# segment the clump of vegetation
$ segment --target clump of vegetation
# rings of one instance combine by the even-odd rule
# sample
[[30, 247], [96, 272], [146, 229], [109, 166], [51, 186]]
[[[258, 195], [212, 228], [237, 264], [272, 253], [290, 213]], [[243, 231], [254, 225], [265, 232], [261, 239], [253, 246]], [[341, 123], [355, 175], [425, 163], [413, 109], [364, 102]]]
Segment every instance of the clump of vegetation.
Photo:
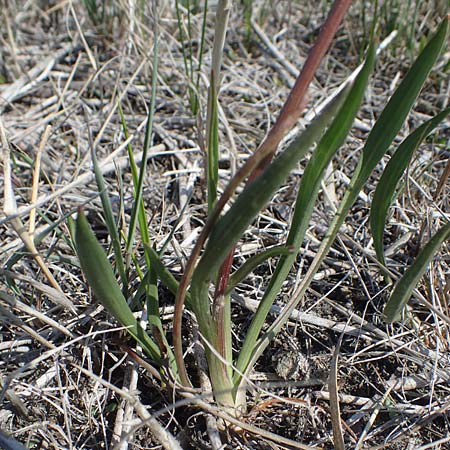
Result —
[[[131, 170], [132, 198], [127, 205], [122, 195], [120, 211], [115, 210], [96, 152], [98, 141], [93, 139], [89, 125], [87, 129], [91, 159], [110, 247], [106, 250], [93, 231], [85, 214], [86, 205], [78, 207], [76, 220], [65, 216], [70, 232], [67, 242], [75, 252], [94, 298], [98, 300], [136, 342], [138, 350], [124, 346], [127, 354], [157, 380], [160, 387], [222, 419], [210, 425], [210, 439], [214, 448], [218, 447], [219, 432], [233, 424], [235, 432], [243, 430], [289, 446], [293, 441], [256, 427], [242, 418], [248, 417], [248, 389], [253, 386], [251, 375], [267, 349], [285, 328], [292, 315], [297, 312], [338, 235], [369, 179], [376, 187], [370, 206], [363, 214], [372, 236], [378, 270], [390, 293], [379, 319], [387, 323], [402, 321], [413, 329], [417, 323], [414, 311], [406, 305], [414, 293], [436, 313], [434, 308], [415, 290], [430, 263], [450, 236], [450, 223], [443, 213], [444, 223], [419, 250], [401, 276], [386, 260], [384, 242], [390, 207], [399, 193], [399, 182], [419, 147], [448, 116], [450, 108], [445, 108], [413, 129], [399, 144], [396, 140], [434, 65], [440, 58], [448, 40], [449, 16], [444, 18], [396, 86], [386, 104], [380, 111], [361, 148], [356, 166], [313, 257], [288, 301], [279, 308], [275, 320], [268, 318], [299, 259], [305, 259], [303, 243], [315, 213], [328, 168], [347, 141], [356, 117], [363, 104], [377, 57], [376, 18], [373, 24], [363, 62], [354, 73], [317, 112], [314, 118], [285, 145], [280, 144], [298, 121], [307, 102], [306, 93], [351, 3], [347, 0], [336, 0], [274, 124], [256, 149], [235, 172], [228, 174], [228, 184], [222, 189], [220, 176], [221, 92], [223, 57], [231, 9], [230, 1], [219, 0], [216, 9], [206, 103], [201, 92], [208, 28], [208, 3], [202, 8], [189, 2], [176, 2], [177, 28], [187, 86], [186, 92], [190, 111], [196, 119], [200, 148], [204, 150], [207, 218], [178, 280], [164, 261], [167, 247], [176, 231], [176, 226], [162, 245], [157, 245], [149, 230], [149, 213], [146, 208], [144, 188], [149, 172], [147, 164], [155, 127], [160, 50], [158, 10], [154, 7], [154, 23], [151, 86], [141, 161], [138, 166], [121, 98], [116, 105]], [[236, 249], [251, 225], [285, 183], [300, 161], [304, 163], [285, 240], [248, 258], [239, 268], [233, 269]], [[276, 263], [248, 326], [233, 340], [236, 325], [233, 321], [232, 296], [238, 286], [262, 265], [276, 258]], [[3, 130], [5, 213], [9, 222], [32, 254], [57, 293], [64, 298], [64, 291], [50, 273], [36, 249], [40, 238], [25, 229], [18, 216], [10, 170], [10, 144]], [[347, 437], [342, 429], [337, 377], [339, 344], [329, 365], [328, 385], [333, 448], [344, 449]], [[180, 442], [131, 395], [117, 391], [134, 405], [140, 417], [150, 427], [154, 437], [165, 448], [182, 448]], [[174, 295], [173, 326], [170, 330], [164, 324], [161, 285]], [[244, 2], [245, 38], [248, 44], [251, 31], [252, 2]], [[89, 17], [97, 24], [102, 21], [94, 2], [85, 2]], [[198, 43], [194, 35], [192, 14], [199, 14], [202, 18]], [[196, 333], [201, 349], [194, 357], [183, 349], [196, 343]], [[185, 306], [190, 314], [189, 326], [194, 326], [195, 334], [186, 332], [188, 324], [183, 322]], [[356, 448], [361, 448], [370, 427], [369, 423], [356, 442]], [[212, 398], [205, 400], [199, 394], [210, 382]], [[319, 448], [304, 439], [296, 448]], [[8, 270], [22, 258], [16, 255], [7, 263]], [[96, 377], [96, 382], [112, 388], [109, 382]], [[124, 209], [130, 210], [128, 223], [124, 219]], [[43, 240], [60, 222], [42, 234]], [[17, 289], [9, 274], [9, 289]], [[390, 155], [388, 163], [379, 168], [386, 155]], [[40, 142], [43, 148], [48, 138], [48, 132]], [[388, 399], [389, 389], [379, 405]], [[145, 321], [137, 312], [145, 311]], [[198, 380], [203, 370], [207, 377]], [[6, 293], [1, 298], [12, 300]]]

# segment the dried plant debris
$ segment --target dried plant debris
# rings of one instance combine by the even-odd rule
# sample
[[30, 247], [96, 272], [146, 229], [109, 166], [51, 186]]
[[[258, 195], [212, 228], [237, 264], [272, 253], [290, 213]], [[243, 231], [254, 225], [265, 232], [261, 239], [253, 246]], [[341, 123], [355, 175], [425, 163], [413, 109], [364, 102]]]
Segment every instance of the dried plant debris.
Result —
[[[345, 448], [413, 449], [450, 448], [449, 392], [450, 368], [449, 330], [450, 266], [448, 242], [443, 244], [419, 286], [424, 302], [412, 302], [403, 322], [387, 326], [382, 317], [390, 277], [380, 272], [367, 223], [367, 209], [376, 184], [371, 177], [307, 293], [276, 340], [266, 350], [248, 377], [248, 412], [231, 424], [222, 419], [206, 390], [188, 389], [181, 394], [161, 370], [142, 365], [136, 344], [93, 297], [83, 277], [74, 247], [71, 218], [82, 205], [96, 237], [112, 255], [111, 235], [104, 220], [91, 157], [94, 148], [120, 233], [127, 232], [134, 192], [127, 144], [132, 143], [136, 165], [143, 164], [145, 129], [151, 97], [152, 46], [157, 33], [160, 41], [154, 125], [145, 162], [149, 170], [142, 187], [152, 245], [167, 248], [162, 260], [178, 280], [206, 218], [204, 163], [205, 144], [198, 136], [205, 116], [192, 114], [189, 94], [197, 90], [200, 108], [206, 110], [208, 69], [211, 63], [212, 27], [207, 27], [204, 63], [197, 87], [187, 77], [183, 52], [199, 49], [204, 3], [179, 1], [179, 13], [186, 20], [182, 44], [174, 2], [16, 1], [4, 2], [0, 23], [0, 123], [4, 134], [0, 166], [0, 196], [16, 203], [0, 214], [0, 447], [8, 450], [29, 449], [225, 448], [232, 449], [306, 448], [334, 449], [329, 386], [330, 369], [338, 339], [343, 336], [335, 376]], [[329, 2], [255, 2], [233, 2], [222, 64], [219, 121], [219, 191], [260, 143], [276, 117], [329, 9]], [[376, 71], [350, 137], [330, 167], [300, 255], [269, 316], [268, 327], [296, 290], [327, 230], [329, 219], [352, 175], [363, 140], [429, 33], [436, 29], [448, 6], [445, 1], [380, 2], [379, 28], [382, 38], [395, 34], [379, 55]], [[395, 197], [384, 233], [385, 255], [392, 279], [399, 276], [433, 235], [449, 219], [448, 184], [450, 122], [446, 118], [419, 148]], [[311, 88], [305, 113], [296, 125], [301, 130], [328, 97], [347, 79], [360, 62], [371, 32], [373, 12], [368, 2], [355, 2]], [[297, 186], [306, 166], [303, 160], [265, 210], [250, 227], [237, 248], [233, 263], [236, 268], [261, 249], [281, 244], [286, 238]], [[232, 295], [233, 345], [241, 342], [275, 265], [270, 257], [239, 284]], [[450, 84], [448, 48], [439, 60], [396, 143], [400, 143], [417, 126], [448, 106]], [[186, 364], [198, 387], [201, 383], [190, 344], [203, 345], [195, 321], [186, 314]], [[171, 339], [174, 294], [161, 283], [159, 295], [163, 313], [161, 326]], [[146, 293], [137, 294], [141, 274], [134, 275], [126, 292], [133, 311]], [[216, 4], [211, 2], [206, 22], [213, 23]], [[140, 249], [135, 257], [138, 262], [146, 257]], [[164, 360], [164, 342], [158, 342]]]

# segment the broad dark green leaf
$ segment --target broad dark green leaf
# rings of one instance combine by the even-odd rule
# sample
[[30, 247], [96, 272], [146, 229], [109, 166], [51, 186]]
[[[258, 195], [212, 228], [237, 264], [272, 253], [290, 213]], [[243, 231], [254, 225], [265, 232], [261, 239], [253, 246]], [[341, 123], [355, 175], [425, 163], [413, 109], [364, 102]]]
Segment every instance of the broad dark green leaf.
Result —
[[79, 210], [76, 225], [75, 241], [81, 267], [86, 278], [95, 296], [106, 309], [109, 313], [113, 315], [120, 324], [125, 327], [130, 334], [143, 348], [157, 364], [161, 364], [161, 358], [159, 348], [155, 343], [142, 328], [134, 316], [123, 295], [118, 284], [110, 264], [104, 251], [94, 235], [82, 210]]

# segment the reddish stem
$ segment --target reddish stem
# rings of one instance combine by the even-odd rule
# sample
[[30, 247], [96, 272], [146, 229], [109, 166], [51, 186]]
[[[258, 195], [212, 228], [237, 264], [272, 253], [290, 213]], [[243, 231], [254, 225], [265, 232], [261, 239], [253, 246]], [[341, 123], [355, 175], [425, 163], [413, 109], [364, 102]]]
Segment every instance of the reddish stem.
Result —
[[[316, 42], [310, 51], [303, 67], [275, 123], [264, 141], [262, 142], [257, 151], [264, 153], [265, 148], [269, 149], [268, 153], [255, 169], [250, 173], [247, 184], [251, 183], [258, 176], [259, 176], [271, 161], [279, 144], [286, 134], [295, 124], [299, 118], [305, 107], [307, 102], [306, 92], [323, 58], [331, 44], [334, 36], [352, 0], [345, 0], [335, 2], [320, 33]], [[225, 260], [220, 269], [218, 279], [215, 295], [216, 299], [225, 292], [230, 274], [232, 259], [235, 250], [234, 246], [229, 255]]]
[[[336, 0], [321, 30], [316, 42], [310, 51], [303, 67], [275, 123], [264, 140], [255, 152], [236, 173], [229, 183], [209, 217], [197, 241], [191, 254], [179, 286], [175, 302], [175, 307], [173, 331], [174, 353], [180, 373], [181, 382], [185, 385], [190, 385], [183, 359], [181, 321], [187, 288], [189, 284], [202, 248], [221, 212], [241, 182], [249, 176], [249, 183], [258, 176], [271, 161], [281, 141], [287, 133], [295, 124], [299, 118], [306, 103], [305, 94], [324, 56], [331, 44], [335, 34], [353, 0]], [[215, 295], [215, 299], [224, 292], [230, 274], [233, 251], [225, 260], [219, 272], [217, 291]], [[225, 284], [225, 288], [221, 287]]]

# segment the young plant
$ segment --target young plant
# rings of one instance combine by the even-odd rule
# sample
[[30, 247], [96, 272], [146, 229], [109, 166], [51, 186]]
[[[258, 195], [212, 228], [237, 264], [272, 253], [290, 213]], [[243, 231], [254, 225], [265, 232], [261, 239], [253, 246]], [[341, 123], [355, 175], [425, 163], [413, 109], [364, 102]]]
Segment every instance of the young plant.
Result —
[[[221, 263], [236, 243], [251, 221], [270, 198], [287, 175], [283, 170], [283, 162], [289, 160], [290, 151], [297, 156], [301, 156], [301, 149], [306, 151], [315, 139], [314, 133], [317, 122], [313, 123], [295, 143], [299, 146], [293, 150], [292, 146], [285, 150], [256, 180], [251, 183], [235, 201], [228, 212], [215, 222], [216, 217], [213, 213], [213, 226], [209, 222], [205, 228], [207, 232], [200, 236], [201, 244], [209, 237], [205, 250], [194, 271], [190, 283], [191, 302], [202, 332], [210, 347], [206, 350], [210, 365], [212, 384], [220, 394], [220, 400], [228, 406], [235, 401], [234, 406], [240, 408], [244, 402], [239, 393], [244, 392], [245, 375], [252, 367], [270, 340], [282, 327], [304, 294], [336, 236], [339, 229], [367, 179], [388, 149], [403, 123], [446, 39], [448, 24], [448, 18], [441, 25], [438, 31], [419, 57], [387, 105], [369, 136], [360, 162], [336, 215], [313, 263], [291, 302], [285, 308], [266, 334], [259, 337], [269, 311], [296, 257], [311, 215], [324, 170], [337, 149], [344, 139], [356, 111], [345, 105], [316, 149], [303, 175], [287, 245], [293, 245], [297, 250], [290, 255], [281, 258], [253, 320], [237, 359], [232, 380], [230, 382], [229, 374], [233, 361], [229, 360], [223, 352], [227, 338], [223, 336], [221, 317], [216, 313], [220, 308], [220, 303], [209, 304], [209, 287], [216, 279], [221, 280], [219, 273]], [[182, 293], [188, 283], [184, 276], [178, 294], [178, 300], [182, 299]], [[194, 249], [195, 256], [186, 269], [187, 276], [197, 257]], [[352, 91], [348, 98], [349, 103], [354, 100], [358, 96]], [[227, 394], [230, 384], [234, 387], [233, 395]], [[370, 66], [370, 51], [365, 70]], [[237, 183], [232, 179], [230, 186], [236, 187]], [[178, 359], [178, 366], [182, 367], [182, 361]], [[296, 160], [291, 158], [290, 163], [295, 164]], [[175, 348], [175, 356], [181, 353]], [[222, 302], [226, 300], [216, 296]], [[319, 128], [325, 128], [323, 123]]]
[[[447, 38], [449, 17], [445, 19], [412, 66], [380, 115], [368, 137], [350, 184], [309, 269], [293, 296], [266, 332], [262, 332], [268, 314], [300, 251], [327, 167], [346, 138], [363, 99], [366, 86], [375, 62], [375, 51], [372, 45], [367, 51], [366, 60], [355, 80], [347, 85], [292, 143], [274, 158], [279, 142], [296, 122], [304, 102], [304, 94], [351, 1], [336, 1], [319, 38], [276, 123], [259, 148], [236, 173], [222, 195], [217, 198], [217, 170], [218, 126], [217, 105], [220, 79], [218, 69], [211, 71], [207, 140], [210, 153], [207, 158], [209, 216], [179, 283], [164, 266], [157, 251], [151, 247], [149, 236], [143, 236], [147, 274], [141, 273], [139, 290], [145, 292], [150, 306], [153, 338], [137, 323], [117, 282], [106, 256], [90, 230], [84, 216], [80, 211], [76, 226], [76, 244], [82, 268], [96, 296], [140, 344], [159, 368], [166, 364], [175, 379], [187, 387], [192, 385], [184, 364], [182, 345], [182, 310], [185, 303], [194, 314], [204, 345], [215, 400], [231, 414], [238, 415], [244, 411], [247, 376], [268, 344], [282, 328], [305, 293], [369, 176], [388, 150], [403, 124]], [[279, 247], [253, 257], [231, 276], [229, 271], [233, 257], [233, 249], [251, 223], [285, 181], [291, 171], [315, 144], [314, 149], [302, 177], [286, 242]], [[245, 337], [242, 347], [233, 355], [231, 348], [231, 316], [230, 293], [234, 286], [259, 264], [274, 254], [280, 255], [279, 261]], [[371, 222], [377, 254], [383, 264], [382, 238], [387, 209], [398, 180], [416, 148], [450, 111], [445, 110], [415, 131], [398, 147], [384, 173], [373, 202]], [[450, 234], [450, 225], [446, 224], [430, 241], [394, 289], [385, 311], [388, 320], [396, 320], [429, 262], [441, 244]], [[164, 334], [157, 308], [157, 278], [176, 295], [172, 351]], [[139, 216], [140, 230], [146, 224], [142, 201], [142, 184], [137, 180], [133, 218]], [[134, 224], [130, 229], [126, 243], [127, 250], [131, 254]], [[237, 187], [248, 179], [242, 192], [231, 201]], [[118, 270], [123, 280], [123, 268], [118, 262]], [[223, 209], [229, 202], [231, 207], [224, 214]], [[227, 6], [226, 1], [217, 8]]]

